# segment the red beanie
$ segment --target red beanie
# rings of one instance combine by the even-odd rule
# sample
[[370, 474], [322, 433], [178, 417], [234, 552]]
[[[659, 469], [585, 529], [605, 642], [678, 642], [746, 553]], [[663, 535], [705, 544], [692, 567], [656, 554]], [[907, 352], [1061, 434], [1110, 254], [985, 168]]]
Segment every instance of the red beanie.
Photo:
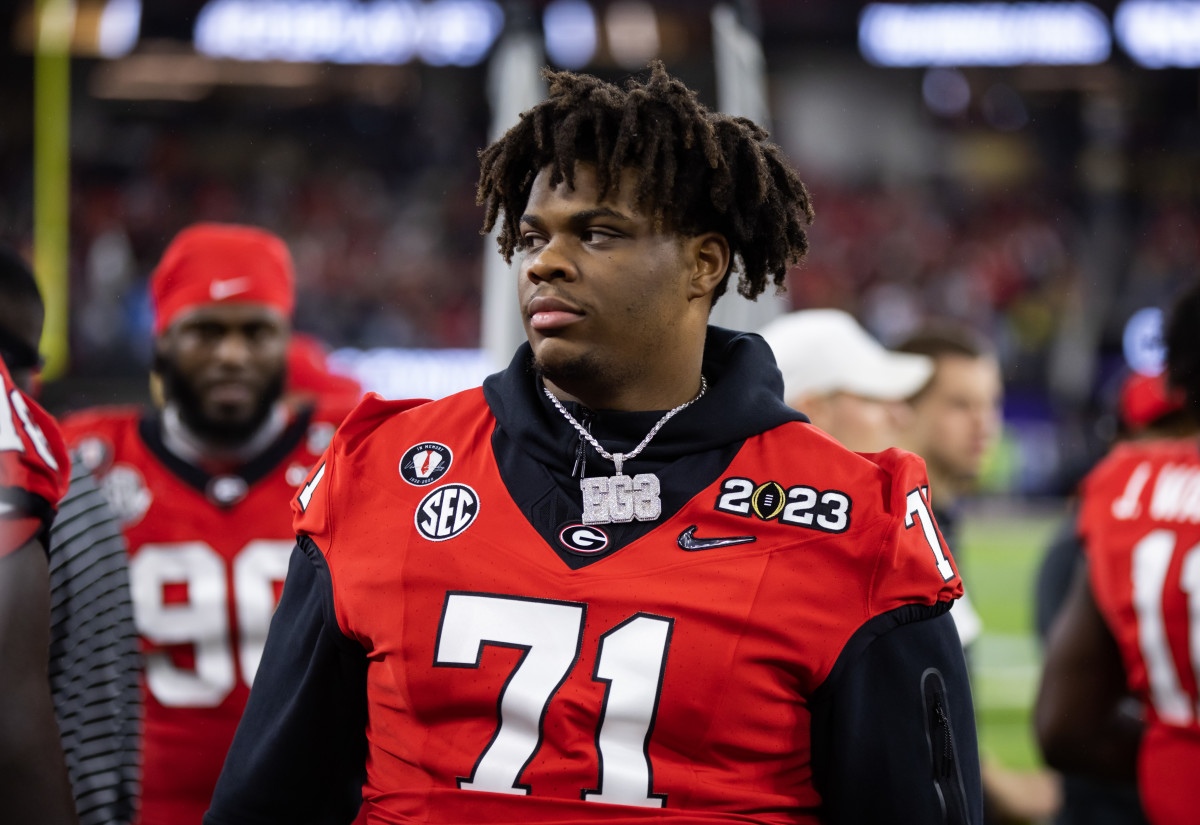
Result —
[[1150, 376], [1134, 372], [1126, 379], [1121, 388], [1119, 400], [1119, 412], [1121, 420], [1131, 432], [1140, 432], [1168, 414], [1183, 409], [1185, 405], [1184, 392], [1168, 387], [1165, 374]]
[[244, 302], [265, 304], [277, 309], [290, 319], [294, 304], [293, 267], [290, 254], [284, 242], [274, 234], [254, 227], [228, 224], [200, 223], [182, 230], [171, 242], [151, 277], [150, 288], [154, 309], [154, 334], [161, 334], [181, 313], [203, 305], [224, 302]]

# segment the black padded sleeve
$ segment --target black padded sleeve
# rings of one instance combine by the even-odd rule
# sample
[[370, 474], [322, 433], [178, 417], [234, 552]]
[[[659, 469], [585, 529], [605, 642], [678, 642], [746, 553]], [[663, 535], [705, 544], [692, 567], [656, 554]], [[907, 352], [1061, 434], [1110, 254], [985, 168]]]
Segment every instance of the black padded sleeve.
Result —
[[366, 755], [366, 658], [363, 649], [340, 632], [333, 613], [331, 580], [323, 556], [310, 539], [302, 536], [292, 554], [281, 599], [271, 623], [265, 649], [246, 708], [228, 754], [203, 825], [286, 825], [351, 823], [360, 807]]
[[977, 825], [982, 822], [982, 792], [973, 706], [964, 657], [955, 627], [944, 603], [935, 606], [907, 605], [872, 619], [851, 638], [830, 675], [811, 698], [813, 780], [822, 796], [824, 821], [832, 825], [869, 825], [914, 821], [929, 825]]

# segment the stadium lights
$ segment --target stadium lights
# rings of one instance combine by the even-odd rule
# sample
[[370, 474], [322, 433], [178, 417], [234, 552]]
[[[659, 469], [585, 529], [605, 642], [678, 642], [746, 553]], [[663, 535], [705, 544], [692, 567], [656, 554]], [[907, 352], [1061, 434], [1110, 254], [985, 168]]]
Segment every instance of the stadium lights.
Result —
[[211, 57], [250, 61], [272, 60], [356, 64], [403, 64], [416, 57], [431, 65], [474, 65], [483, 60], [503, 27], [504, 14], [494, 0], [374, 0], [365, 3], [352, 0], [211, 0], [199, 12], [194, 33], [196, 51]]
[[596, 52], [598, 36], [596, 17], [590, 4], [584, 0], [554, 0], [546, 6], [543, 16], [543, 25], [547, 55], [556, 65], [573, 70], [582, 68], [590, 61]]
[[1200, 68], [1200, 3], [1193, 0], [1126, 0], [1117, 7], [1114, 19], [1116, 37], [1123, 49], [1138, 64], [1147, 68]]
[[1156, 307], [1147, 307], [1136, 311], [1128, 320], [1123, 330], [1122, 339], [1122, 348], [1125, 361], [1130, 368], [1144, 375], [1155, 376], [1163, 371], [1165, 363], [1165, 345], [1163, 341], [1163, 311]]
[[1111, 53], [1111, 37], [1106, 16], [1092, 4], [1083, 2], [1036, 2], [1013, 3], [986, 2], [934, 4], [871, 4], [865, 7], [859, 19], [859, 43], [861, 55], [876, 65], [901, 67], [989, 65], [1002, 66], [1029, 64], [1058, 65], [1083, 65], [1104, 62]]
[[107, 0], [100, 17], [97, 35], [97, 50], [102, 57], [113, 59], [129, 54], [137, 43], [142, 15], [142, 5], [140, 0]]

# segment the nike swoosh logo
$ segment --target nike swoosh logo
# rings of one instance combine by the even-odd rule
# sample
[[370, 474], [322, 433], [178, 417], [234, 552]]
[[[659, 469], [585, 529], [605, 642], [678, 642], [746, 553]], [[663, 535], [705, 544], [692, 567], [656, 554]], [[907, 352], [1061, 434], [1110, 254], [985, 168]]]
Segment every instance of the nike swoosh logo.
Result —
[[214, 280], [210, 285], [210, 296], [212, 300], [218, 301], [246, 291], [250, 288], [250, 278], [246, 276], [225, 280]]
[[750, 543], [756, 542], [756, 536], [740, 536], [705, 538], [698, 538], [694, 535], [697, 529], [697, 525], [692, 525], [680, 533], [677, 542], [679, 547], [686, 551], [696, 551]]

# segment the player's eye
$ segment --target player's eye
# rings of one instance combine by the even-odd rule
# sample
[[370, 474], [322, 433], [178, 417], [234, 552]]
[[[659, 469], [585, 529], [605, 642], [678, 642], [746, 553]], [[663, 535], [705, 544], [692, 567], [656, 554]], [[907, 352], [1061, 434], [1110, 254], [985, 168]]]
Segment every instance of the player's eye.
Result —
[[533, 232], [527, 232], [521, 235], [520, 247], [527, 250], [539, 248], [545, 243], [544, 239], [539, 233]]
[[225, 328], [219, 324], [207, 322], [202, 322], [194, 325], [189, 329], [193, 334], [205, 343], [211, 343], [221, 338], [225, 332]]
[[606, 241], [617, 237], [615, 233], [608, 229], [593, 227], [589, 227], [581, 232], [581, 240], [586, 243], [597, 243]]

